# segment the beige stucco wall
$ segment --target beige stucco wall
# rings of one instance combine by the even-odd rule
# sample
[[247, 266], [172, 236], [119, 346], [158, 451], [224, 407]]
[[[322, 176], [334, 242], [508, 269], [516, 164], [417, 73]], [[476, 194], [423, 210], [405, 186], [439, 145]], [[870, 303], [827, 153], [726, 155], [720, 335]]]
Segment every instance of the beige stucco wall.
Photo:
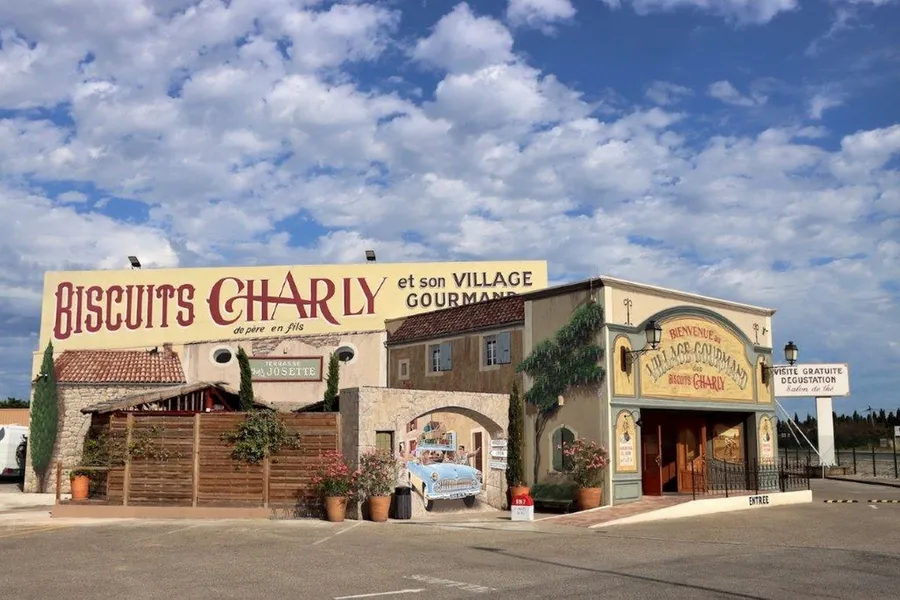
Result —
[[[680, 306], [705, 308], [713, 311], [732, 322], [752, 341], [760, 346], [770, 348], [772, 343], [772, 328], [771, 317], [766, 312], [749, 306], [672, 291], [661, 291], [634, 286], [604, 282], [605, 311], [605, 320], [607, 324], [622, 325], [639, 325], [660, 311]], [[625, 307], [625, 299], [631, 300], [631, 307]], [[755, 331], [754, 325], [759, 326]]]
[[[129, 386], [73, 385], [60, 384], [58, 388], [59, 416], [58, 431], [49, 473], [46, 478], [46, 493], [56, 493], [56, 461], [62, 461], [62, 493], [70, 493], [69, 471], [79, 465], [85, 436], [90, 426], [91, 415], [83, 414], [81, 409], [91, 405], [134, 394], [143, 393], [164, 387], [156, 385]], [[27, 455], [24, 488], [24, 492], [38, 492], [37, 478], [31, 464], [31, 446], [29, 443]]]
[[[489, 447], [491, 439], [505, 438], [508, 422], [508, 395], [464, 392], [442, 392], [425, 390], [361, 387], [341, 390], [340, 407], [342, 430], [342, 451], [354, 469], [361, 454], [375, 447], [377, 431], [394, 431], [395, 446], [406, 438], [406, 424], [414, 418], [434, 412], [461, 414], [475, 421], [485, 430], [485, 446]], [[481, 501], [497, 508], [502, 508], [506, 493], [505, 470], [487, 468], [483, 471], [485, 490], [479, 497]], [[405, 483], [398, 472], [398, 484]]]
[[[339, 334], [253, 340], [229, 340], [185, 345], [181, 354], [187, 383], [202, 381], [223, 381], [235, 387], [240, 386], [240, 377], [236, 354], [240, 345], [252, 357], [306, 357], [321, 356], [323, 360], [322, 382], [276, 382], [254, 381], [254, 391], [258, 399], [284, 410], [302, 407], [322, 400], [326, 387], [328, 355], [344, 345], [354, 349], [355, 355], [351, 361], [340, 365], [340, 388], [386, 385], [386, 351], [384, 345], [387, 334], [383, 331]], [[230, 363], [222, 365], [213, 361], [213, 353], [220, 348], [229, 348], [235, 357]]]
[[[548, 421], [539, 440], [540, 453], [535, 480], [535, 411], [526, 406], [525, 429], [525, 458], [526, 478], [530, 485], [563, 476], [552, 472], [552, 436], [554, 431], [564, 424], [576, 432], [578, 436], [603, 442], [605, 438], [601, 409], [603, 389], [595, 385], [586, 388], [569, 390], [564, 396], [564, 404], [553, 418]], [[526, 301], [525, 309], [524, 357], [528, 357], [534, 347], [542, 341], [552, 337], [569, 322], [573, 312], [592, 298], [601, 303], [603, 299], [602, 289], [598, 288]], [[531, 387], [531, 378], [525, 375], [523, 379], [523, 392]], [[602, 346], [602, 336], [599, 332], [595, 341]]]

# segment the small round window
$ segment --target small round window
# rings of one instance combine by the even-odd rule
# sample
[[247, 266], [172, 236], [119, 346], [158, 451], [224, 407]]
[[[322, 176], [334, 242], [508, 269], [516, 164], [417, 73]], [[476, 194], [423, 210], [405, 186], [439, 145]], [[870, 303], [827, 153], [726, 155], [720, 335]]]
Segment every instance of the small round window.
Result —
[[336, 354], [340, 362], [346, 363], [351, 361], [355, 356], [355, 351], [351, 348], [347, 346], [342, 346], [336, 350]]
[[213, 359], [215, 363], [222, 364], [227, 364], [232, 360], [233, 356], [231, 350], [227, 348], [220, 348], [215, 350], [213, 354]]

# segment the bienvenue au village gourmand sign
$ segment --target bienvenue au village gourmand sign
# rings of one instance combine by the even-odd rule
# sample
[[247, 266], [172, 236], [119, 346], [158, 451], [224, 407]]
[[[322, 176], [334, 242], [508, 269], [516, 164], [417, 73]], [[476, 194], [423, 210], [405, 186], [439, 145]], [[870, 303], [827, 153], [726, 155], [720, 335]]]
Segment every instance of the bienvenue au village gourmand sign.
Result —
[[658, 350], [645, 353], [641, 358], [641, 394], [646, 397], [677, 398], [702, 398], [753, 402], [753, 388], [752, 367], [745, 355], [744, 345], [737, 336], [713, 321], [695, 317], [668, 320], [662, 323], [662, 340]]
[[42, 344], [51, 341], [57, 349], [130, 347], [247, 337], [251, 338], [356, 331], [382, 330], [386, 319], [537, 290], [548, 286], [546, 261], [508, 262], [358, 264], [274, 267], [62, 272], [50, 272], [45, 276], [41, 336]]

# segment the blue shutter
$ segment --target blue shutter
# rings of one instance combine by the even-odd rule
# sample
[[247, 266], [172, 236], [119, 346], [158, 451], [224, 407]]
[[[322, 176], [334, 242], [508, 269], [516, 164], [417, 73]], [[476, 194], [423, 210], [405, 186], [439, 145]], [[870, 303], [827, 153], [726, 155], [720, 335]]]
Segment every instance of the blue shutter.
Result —
[[440, 365], [441, 371], [448, 371], [452, 370], [452, 348], [449, 342], [440, 343]]
[[497, 349], [498, 363], [503, 364], [509, 364], [511, 361], [511, 336], [510, 332], [502, 332], [497, 335]]

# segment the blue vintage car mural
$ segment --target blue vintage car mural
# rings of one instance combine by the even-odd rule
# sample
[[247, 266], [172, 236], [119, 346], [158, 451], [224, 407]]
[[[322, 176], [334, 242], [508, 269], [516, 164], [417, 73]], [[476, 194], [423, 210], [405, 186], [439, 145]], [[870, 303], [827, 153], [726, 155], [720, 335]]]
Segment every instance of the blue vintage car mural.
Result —
[[477, 495], [483, 491], [482, 472], [470, 465], [453, 463], [452, 457], [456, 450], [455, 435], [453, 440], [440, 440], [445, 443], [419, 445], [416, 450], [414, 459], [407, 462], [409, 485], [421, 495], [427, 512], [433, 509], [434, 500], [443, 500], [462, 499], [466, 507], [474, 506]]

